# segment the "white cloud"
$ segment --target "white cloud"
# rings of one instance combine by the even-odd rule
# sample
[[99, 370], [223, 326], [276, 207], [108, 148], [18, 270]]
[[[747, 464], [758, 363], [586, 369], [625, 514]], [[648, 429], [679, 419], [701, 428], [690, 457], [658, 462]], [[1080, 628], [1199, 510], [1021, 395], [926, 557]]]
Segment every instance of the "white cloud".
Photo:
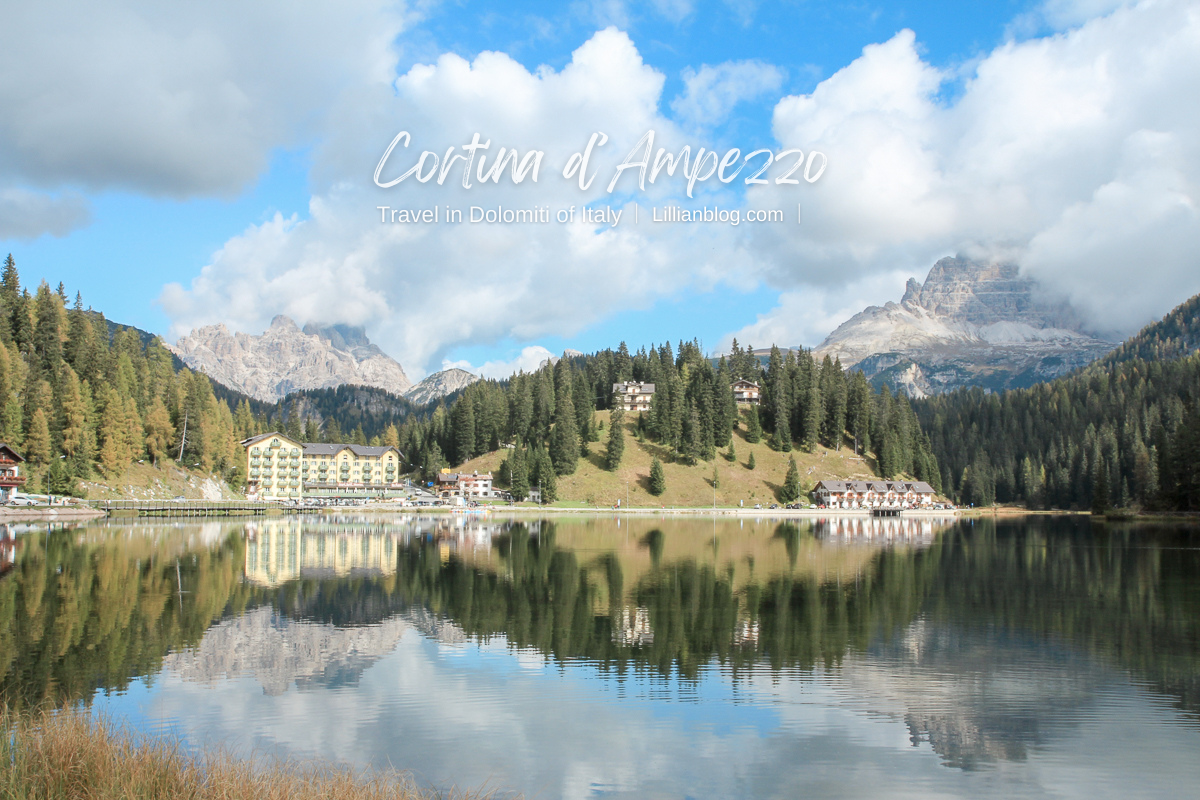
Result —
[[[1195, 258], [1200, 237], [1200, 151], [1194, 133], [1200, 126], [1200, 108], [1184, 99], [1200, 95], [1200, 11], [1194, 3], [1166, 1], [1121, 8], [1065, 33], [1001, 46], [980, 60], [955, 103], [941, 101], [938, 90], [949, 77], [921, 60], [911, 31], [865, 49], [863, 56], [819, 85], [812, 95], [782, 99], [775, 110], [775, 135], [784, 146], [805, 146], [827, 153], [830, 166], [820, 182], [806, 189], [802, 200], [804, 221], [799, 234], [758, 238], [776, 285], [836, 286], [899, 269], [922, 278], [937, 256], [954, 252], [1011, 257], [1029, 273], [1089, 311], [1094, 328], [1129, 332], [1200, 290]], [[773, 185], [754, 192], [750, 202], [770, 206], [796, 195]], [[768, 315], [784, 327], [796, 315], [786, 305]], [[809, 335], [802, 322], [789, 329], [796, 338]]]
[[715, 66], [704, 65], [697, 71], [687, 67], [683, 74], [685, 91], [671, 102], [671, 109], [682, 121], [693, 127], [712, 127], [724, 121], [739, 102], [753, 100], [780, 89], [784, 75], [778, 67], [756, 60], [723, 63]]
[[[822, 151], [829, 165], [819, 182], [754, 187], [744, 204], [801, 213], [801, 225], [747, 226], [464, 225], [453, 228], [379, 224], [375, 207], [565, 207], [608, 201], [602, 176], [586, 193], [559, 177], [567, 155], [582, 148], [593, 130], [610, 136], [599, 157], [603, 177], [649, 128], [673, 152], [688, 138], [661, 112], [663, 76], [645, 64], [628, 36], [612, 28], [599, 32], [577, 50], [565, 68], [529, 70], [503, 53], [486, 52], [469, 61], [450, 53], [408, 71], [392, 84], [363, 80], [342, 92], [324, 122], [313, 173], [314, 196], [306, 219], [267, 221], [229, 241], [189, 287], [167, 286], [161, 298], [177, 336], [198, 324], [222, 321], [239, 330], [261, 330], [276, 312], [311, 322], [364, 324], [379, 344], [417, 373], [441, 363], [455, 346], [573, 335], [619, 311], [646, 307], [683, 289], [768, 284], [784, 292], [780, 305], [737, 334], [754, 345], [813, 343], [861, 306], [899, 297], [903, 276], [924, 274], [938, 257], [956, 252], [1006, 256], [1089, 312], [1096, 328], [1130, 330], [1200, 289], [1195, 260], [1200, 234], [1196, 205], [1200, 175], [1200, 111], [1186, 99], [1200, 95], [1200, 9], [1184, 0], [1165, 0], [1121, 8], [1060, 34], [1002, 45], [978, 60], [952, 101], [941, 90], [959, 78], [922, 60], [914, 33], [903, 30], [820, 83], [812, 94], [780, 99], [772, 126], [778, 147]], [[391, 190], [375, 190], [369, 178], [386, 143], [400, 130], [410, 130], [413, 142], [396, 163], [413, 164], [420, 151], [467, 143], [474, 132], [498, 146], [546, 151], [537, 186], [403, 184]], [[751, 63], [699, 68], [673, 106], [679, 119], [719, 119], [739, 100], [774, 84], [773, 66]], [[678, 179], [658, 183], [641, 200], [683, 196]], [[691, 205], [743, 202], [729, 193], [698, 196]]]
[[498, 379], [505, 379], [521, 371], [529, 373], [537, 370], [542, 363], [557, 356], [546, 348], [538, 345], [532, 345], [523, 348], [518, 356], [509, 360], [489, 360], [477, 368], [465, 360], [451, 361], [445, 360], [442, 365], [442, 369], [458, 368], [487, 378]]
[[[471, 63], [453, 54], [442, 55], [434, 65], [416, 65], [393, 85], [348, 108], [315, 170], [329, 187], [313, 198], [307, 220], [276, 219], [250, 228], [227, 243], [189, 287], [168, 285], [160, 298], [178, 336], [200, 324], [221, 321], [240, 331], [262, 330], [275, 313], [285, 313], [300, 322], [365, 324], [373, 340], [415, 373], [432, 368], [453, 346], [509, 339], [524, 343], [548, 335], [570, 336], [620, 310], [645, 306], [690, 284], [704, 289], [750, 271], [750, 260], [727, 232], [708, 225], [701, 230], [629, 225], [633, 205], [619, 206], [626, 223], [616, 227], [581, 222], [496, 225], [419, 226], [381, 223], [377, 205], [405, 208], [520, 208], [581, 209], [588, 202], [613, 202], [604, 190], [611, 168], [651, 128], [663, 145], [677, 149], [678, 130], [657, 111], [664, 77], [646, 65], [626, 34], [607, 28], [582, 45], [560, 72], [544, 67], [532, 73], [503, 53], [484, 52]], [[502, 145], [547, 152], [538, 183], [461, 186], [461, 166], [445, 185], [404, 183], [388, 190], [367, 188], [376, 163], [390, 139], [401, 129], [411, 132], [412, 146], [397, 153], [397, 164], [412, 164], [422, 149], [439, 150], [469, 142], [474, 132], [491, 141], [490, 156]], [[609, 135], [598, 177], [586, 193], [560, 175], [568, 154], [583, 148], [592, 130]]]
[[904, 270], [886, 274], [879, 274], [845, 284], [828, 286], [810, 285], [795, 288], [781, 293], [777, 307], [758, 315], [754, 322], [724, 336], [718, 344], [718, 352], [729, 353], [733, 338], [737, 339], [741, 347], [764, 348], [774, 344], [784, 347], [804, 346], [814, 347], [839, 325], [868, 306], [899, 299], [909, 276]]
[[321, 112], [348, 86], [389, 81], [395, 62], [391, 44], [404, 25], [404, 6], [382, 0], [354, 0], [338, 4], [272, 1], [248, 4], [227, 0], [190, 4], [164, 4], [126, 0], [102, 4], [64, 0], [6, 4], [0, 42], [5, 64], [0, 80], [0, 183], [14, 181], [46, 186], [69, 185], [101, 190], [115, 187], [164, 196], [233, 195], [262, 173], [272, 148], [302, 145], [321, 130]]
[[43, 235], [63, 236], [88, 223], [90, 214], [86, 201], [80, 196], [73, 194], [54, 196], [17, 189], [0, 189], [0, 240], [9, 239], [33, 240]]

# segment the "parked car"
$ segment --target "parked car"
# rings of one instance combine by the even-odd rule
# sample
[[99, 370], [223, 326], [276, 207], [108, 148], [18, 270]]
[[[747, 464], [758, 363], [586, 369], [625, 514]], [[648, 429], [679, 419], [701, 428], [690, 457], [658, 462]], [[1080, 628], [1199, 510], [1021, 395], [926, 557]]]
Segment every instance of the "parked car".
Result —
[[18, 507], [31, 506], [37, 505], [37, 501], [33, 498], [22, 495], [14, 495], [7, 503], [8, 506]]

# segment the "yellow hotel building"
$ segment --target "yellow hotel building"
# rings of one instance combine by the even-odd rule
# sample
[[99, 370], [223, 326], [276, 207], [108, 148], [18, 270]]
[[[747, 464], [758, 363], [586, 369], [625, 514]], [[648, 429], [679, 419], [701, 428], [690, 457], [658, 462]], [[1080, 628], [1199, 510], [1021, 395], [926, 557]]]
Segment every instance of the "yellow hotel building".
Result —
[[378, 497], [398, 494], [403, 488], [400, 453], [395, 447], [387, 446], [376, 447], [346, 444], [301, 443], [277, 431], [245, 439], [241, 444], [246, 450], [247, 498], [253, 500], [280, 501], [298, 501], [306, 497]]

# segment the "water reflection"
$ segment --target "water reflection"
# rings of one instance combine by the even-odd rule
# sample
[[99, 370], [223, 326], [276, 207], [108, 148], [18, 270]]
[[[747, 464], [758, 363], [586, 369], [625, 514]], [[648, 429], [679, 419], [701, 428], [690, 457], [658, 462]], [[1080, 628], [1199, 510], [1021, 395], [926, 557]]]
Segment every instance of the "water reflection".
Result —
[[[617, 732], [646, 723], [656, 732], [643, 746], [678, 747], [679, 768], [661, 773], [675, 796], [701, 778], [722, 782], [698, 754], [707, 747], [774, 777], [746, 778], [768, 794], [794, 785], [802, 762], [898, 758], [894, 745], [866, 744], [879, 724], [902, 728], [904, 746], [961, 771], [1064, 754], [1117, 725], [1140, 730], [1152, 758], [1200, 743], [1200, 549], [1187, 529], [1145, 526], [1104, 528], [1061, 519], [942, 524], [934, 520], [838, 518], [805, 522], [603, 518], [509, 522], [444, 516], [277, 518], [228, 523], [46, 526], [5, 537], [9, 571], [0, 581], [0, 687], [11, 703], [89, 699], [97, 689], [121, 691], [142, 676], [163, 675], [155, 692], [162, 709], [198, 732], [265, 737], [288, 748], [424, 767], [431, 779], [469, 785], [500, 773], [521, 789], [527, 773], [553, 785], [558, 796], [587, 748], [603, 746], [567, 719], [582, 715]], [[299, 706], [357, 734], [355, 748], [305, 742], [303, 719], [280, 715]], [[646, 796], [649, 783], [612, 764], [589, 763], [595, 785]], [[530, 742], [529, 761], [505, 752], [495, 738], [499, 719], [510, 720]], [[250, 688], [261, 698], [293, 698], [286, 706], [250, 700]], [[454, 757], [434, 742], [462, 742]], [[828, 737], [851, 737], [830, 753]]]

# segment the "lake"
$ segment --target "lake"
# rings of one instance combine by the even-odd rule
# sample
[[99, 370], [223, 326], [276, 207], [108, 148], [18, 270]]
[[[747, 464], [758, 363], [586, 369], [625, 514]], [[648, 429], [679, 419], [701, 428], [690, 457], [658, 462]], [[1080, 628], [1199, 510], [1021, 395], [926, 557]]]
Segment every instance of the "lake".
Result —
[[0, 550], [0, 685], [10, 705], [80, 702], [142, 730], [180, 736], [191, 747], [222, 746], [239, 753], [327, 758], [355, 765], [408, 769], [422, 786], [488, 788], [533, 798], [1200, 797], [1200, 527], [1143, 524], [1101, 525], [1076, 517], [959, 520], [571, 517], [535, 519], [351, 515], [6, 526]]

